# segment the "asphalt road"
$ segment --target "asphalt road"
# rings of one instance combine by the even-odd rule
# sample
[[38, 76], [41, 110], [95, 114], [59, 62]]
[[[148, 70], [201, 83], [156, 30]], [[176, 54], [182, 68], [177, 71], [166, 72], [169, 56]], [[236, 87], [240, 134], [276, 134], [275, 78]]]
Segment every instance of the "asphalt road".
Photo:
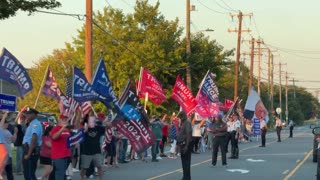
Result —
[[[294, 138], [288, 138], [288, 130], [284, 129], [282, 132], [282, 142], [276, 142], [276, 136], [275, 132], [268, 132], [267, 137], [267, 143], [265, 148], [259, 147], [260, 143], [260, 139], [253, 138], [253, 142], [240, 144], [240, 158], [236, 160], [227, 159], [228, 164], [227, 168], [221, 166], [221, 161], [219, 158], [216, 167], [211, 167], [211, 152], [196, 154], [192, 154], [192, 166], [191, 171], [192, 179], [208, 179], [235, 180], [233, 179], [242, 180], [258, 179], [261, 180], [265, 179], [271, 180], [286, 179], [307, 180], [316, 179], [315, 175], [316, 171], [316, 163], [312, 163], [312, 148], [313, 136], [309, 127], [296, 127], [294, 130]], [[160, 162], [150, 162], [150, 160], [146, 163], [138, 159], [126, 164], [120, 164], [120, 168], [113, 168], [107, 169], [104, 175], [104, 179], [113, 180], [151, 180], [155, 179], [160, 180], [180, 180], [182, 177], [181, 163], [180, 158], [176, 159], [163, 158]], [[73, 179], [80, 179], [79, 173], [74, 173]], [[15, 179], [19, 180], [24, 178], [21, 176], [16, 176]], [[42, 169], [38, 169], [37, 174], [41, 174]]]

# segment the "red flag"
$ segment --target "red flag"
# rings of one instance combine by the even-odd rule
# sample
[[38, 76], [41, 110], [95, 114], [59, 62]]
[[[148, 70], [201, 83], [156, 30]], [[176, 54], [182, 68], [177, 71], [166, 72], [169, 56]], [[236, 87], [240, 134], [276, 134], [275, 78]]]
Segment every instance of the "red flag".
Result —
[[[162, 99], [154, 94], [152, 94], [148, 93], [148, 99], [150, 99], [154, 104], [159, 105], [162, 103], [163, 99]], [[146, 98], [146, 92], [138, 91], [137, 94], [138, 92], [137, 96], [140, 98]], [[138, 90], [139, 83], [136, 79], [136, 86]]]
[[144, 68], [141, 68], [141, 72], [139, 81], [137, 87], [137, 93], [139, 97], [144, 95], [148, 92], [150, 100], [154, 102], [155, 104], [160, 105], [162, 101], [166, 101], [167, 103], [167, 99], [162, 88], [162, 86], [160, 82], [150, 73]]
[[225, 99], [225, 104], [224, 105], [226, 109], [229, 109], [234, 103], [234, 101], [229, 99]]
[[217, 103], [214, 103], [208, 99], [208, 97], [201, 91], [199, 91], [196, 97], [197, 102], [198, 104], [195, 109], [195, 110], [200, 116], [204, 118], [211, 117], [217, 117], [219, 114], [219, 107]]
[[186, 113], [188, 115], [194, 110], [197, 105], [196, 99], [194, 97], [191, 92], [181, 79], [178, 75], [173, 90], [172, 96], [171, 96], [182, 108]]

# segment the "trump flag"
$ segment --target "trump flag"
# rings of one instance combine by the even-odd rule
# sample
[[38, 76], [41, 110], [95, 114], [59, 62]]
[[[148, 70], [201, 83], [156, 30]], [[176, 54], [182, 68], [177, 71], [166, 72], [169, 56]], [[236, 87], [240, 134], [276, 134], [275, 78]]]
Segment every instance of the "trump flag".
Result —
[[0, 78], [9, 82], [12, 84], [16, 85], [17, 88], [21, 97], [23, 98], [25, 94], [32, 90], [33, 88], [32, 82], [27, 71], [26, 70], [16, 57], [11, 54], [6, 48], [3, 48], [2, 54], [0, 57]]
[[175, 83], [171, 97], [179, 104], [186, 113], [188, 115], [194, 110], [197, 105], [197, 101], [196, 100], [189, 89], [184, 83], [179, 76], [178, 76]]

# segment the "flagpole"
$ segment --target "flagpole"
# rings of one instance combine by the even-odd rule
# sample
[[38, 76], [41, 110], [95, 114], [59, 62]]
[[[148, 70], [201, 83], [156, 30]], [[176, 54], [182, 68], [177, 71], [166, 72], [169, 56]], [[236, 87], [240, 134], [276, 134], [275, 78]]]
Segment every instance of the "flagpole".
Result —
[[139, 92], [141, 88], [141, 83], [142, 69], [142, 65], [140, 68], [140, 73], [138, 83], [137, 91], [137, 95], [139, 95]]
[[49, 64], [46, 69], [46, 71], [41, 84], [39, 90], [36, 100], [34, 106], [34, 108], [36, 108], [40, 94], [44, 83], [46, 77], [48, 72], [49, 66]]
[[148, 96], [148, 92], [146, 92], [145, 96], [145, 100], [144, 109], [147, 114], [147, 110], [146, 107], [147, 109]]

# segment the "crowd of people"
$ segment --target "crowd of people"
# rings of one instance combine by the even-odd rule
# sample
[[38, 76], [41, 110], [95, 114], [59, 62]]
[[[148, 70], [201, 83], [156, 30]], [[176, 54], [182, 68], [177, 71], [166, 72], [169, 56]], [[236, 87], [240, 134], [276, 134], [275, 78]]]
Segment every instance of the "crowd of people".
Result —
[[[140, 159], [144, 162], [147, 162], [148, 151], [139, 154], [135, 152], [133, 148], [128, 149], [130, 143], [127, 137], [118, 132], [111, 122], [110, 116], [100, 113], [96, 114], [93, 112], [88, 113], [84, 118], [78, 120], [76, 124], [71, 126], [69, 122], [69, 117], [63, 114], [59, 116], [57, 125], [43, 127], [43, 125], [37, 118], [38, 111], [32, 108], [28, 108], [20, 113], [19, 120], [13, 126], [7, 112], [3, 110], [0, 125], [0, 176], [5, 171], [8, 180], [14, 180], [13, 172], [11, 147], [14, 145], [16, 149], [16, 167], [15, 171], [17, 175], [23, 175], [26, 180], [34, 180], [39, 179], [43, 180], [68, 179], [72, 179], [73, 171], [80, 171], [81, 180], [95, 176], [102, 180], [104, 170], [114, 167], [118, 168], [120, 163], [127, 163], [131, 161]], [[190, 171], [191, 159], [191, 154], [197, 154], [208, 151], [212, 151], [212, 165], [214, 168], [217, 164], [217, 159], [219, 148], [222, 156], [222, 166], [227, 166], [227, 153], [230, 153], [229, 159], [239, 159], [239, 148], [238, 143], [242, 141], [249, 141], [249, 135], [245, 134], [252, 131], [246, 127], [251, 127], [246, 119], [234, 112], [229, 116], [220, 115], [215, 118], [203, 118], [196, 114], [192, 115], [188, 118], [186, 114], [182, 112], [177, 114], [173, 113], [169, 118], [166, 114], [160, 119], [154, 114], [150, 120], [150, 128], [155, 137], [155, 141], [151, 148], [151, 162], [159, 162], [160, 159], [166, 157], [171, 159], [175, 159], [179, 156], [181, 156], [183, 170], [183, 180], [191, 179]], [[70, 147], [68, 145], [68, 138], [77, 133], [82, 130], [84, 134], [83, 141]], [[262, 119], [260, 125], [262, 142], [261, 147], [265, 147], [265, 136], [267, 129], [267, 125]], [[39, 160], [44, 169], [39, 177], [35, 176]], [[279, 143], [280, 141], [280, 125], [277, 118], [276, 125]], [[165, 152], [166, 145], [170, 147], [169, 152]], [[231, 145], [230, 151], [228, 147], [230, 141]]]

